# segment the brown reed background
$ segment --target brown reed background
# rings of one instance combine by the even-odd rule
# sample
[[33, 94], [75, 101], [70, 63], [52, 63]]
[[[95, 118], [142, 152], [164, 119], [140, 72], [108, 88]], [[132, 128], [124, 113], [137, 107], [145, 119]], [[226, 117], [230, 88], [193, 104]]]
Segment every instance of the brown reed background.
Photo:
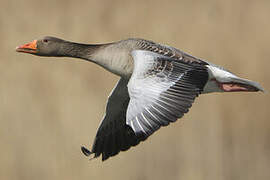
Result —
[[48, 180], [70, 179], [91, 180], [107, 179], [114, 180], [174, 179], [197, 180], [252, 180], [256, 179], [265, 180], [270, 179], [270, 104], [269, 93], [237, 93], [203, 95], [198, 98], [188, 114], [176, 123], [160, 130], [143, 143], [102, 163], [100, 159], [89, 161], [80, 151], [81, 144], [91, 146], [98, 126], [103, 114], [107, 97], [118, 78], [101, 68], [88, 62], [67, 58], [47, 58], [15, 53], [15, 47], [46, 35], [51, 35], [74, 41], [86, 43], [98, 43], [109, 42], [131, 37], [139, 37], [174, 46], [189, 53], [225, 67], [236, 74], [259, 82], [269, 92], [270, 86], [269, 66], [270, 62], [270, 0], [252, 0], [210, 0], [200, 1], [196, 0], [168, 1], [159, 0], [123, 1], [106, 1], [98, 0], [88, 1], [54, 0], [1, 0], [0, 23], [0, 154], [0, 179], [11, 180]]

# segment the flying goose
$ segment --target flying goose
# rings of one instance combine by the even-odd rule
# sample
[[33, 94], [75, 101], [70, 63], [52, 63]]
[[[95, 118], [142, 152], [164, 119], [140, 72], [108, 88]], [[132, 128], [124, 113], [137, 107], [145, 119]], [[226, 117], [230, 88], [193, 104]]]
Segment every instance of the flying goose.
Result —
[[16, 51], [40, 56], [59, 57], [67, 57], [80, 58], [97, 64], [120, 77], [120, 79], [108, 98], [105, 115], [99, 127], [91, 151], [84, 147], [81, 148], [86, 157], [92, 154], [94, 159], [102, 155], [102, 161], [116, 155], [121, 151], [125, 151], [145, 140], [162, 126], [166, 126], [180, 118], [188, 111], [197, 96], [202, 93], [221, 92], [232, 92], [241, 91], [248, 92], [263, 91], [263, 89], [258, 83], [238, 77], [230, 72], [221, 67], [201, 59], [197, 58], [175, 48], [146, 40], [133, 38], [111, 43], [103, 44], [86, 44], [76, 43], [49, 36], [33, 41], [24, 45], [17, 47]]

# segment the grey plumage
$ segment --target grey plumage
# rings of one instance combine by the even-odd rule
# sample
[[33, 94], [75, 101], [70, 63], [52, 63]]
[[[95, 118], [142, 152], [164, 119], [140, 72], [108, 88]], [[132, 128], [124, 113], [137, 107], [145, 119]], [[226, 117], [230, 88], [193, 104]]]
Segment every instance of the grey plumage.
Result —
[[162, 126], [166, 126], [180, 118], [188, 111], [197, 96], [202, 93], [246, 91], [248, 92], [259, 91], [263, 91], [263, 88], [257, 83], [246, 79], [240, 78], [223, 68], [185, 53], [175, 48], [150, 41], [142, 39], [129, 39], [111, 43], [103, 44], [84, 44], [71, 42], [57, 38], [51, 37], [46, 37], [18, 47], [16, 51], [42, 56], [68, 57], [79, 58], [95, 63], [103, 67], [107, 70], [121, 77], [108, 99], [105, 115], [99, 126], [91, 151], [82, 146], [83, 153], [88, 156], [93, 154], [94, 158], [101, 156], [103, 161], [117, 154], [121, 151], [125, 151], [145, 140]]

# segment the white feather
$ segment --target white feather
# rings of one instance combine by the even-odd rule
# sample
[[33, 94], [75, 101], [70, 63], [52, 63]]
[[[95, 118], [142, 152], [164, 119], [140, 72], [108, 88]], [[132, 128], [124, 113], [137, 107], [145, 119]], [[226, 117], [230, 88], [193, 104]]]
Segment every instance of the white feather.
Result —
[[217, 82], [220, 83], [232, 82], [236, 83], [240, 83], [253, 86], [257, 88], [262, 91], [264, 91], [262, 87], [256, 82], [255, 82], [245, 79], [239, 77], [224, 69], [213, 64], [209, 64], [211, 65], [207, 65], [209, 77], [208, 81], [206, 84], [202, 93], [221, 92], [225, 92], [218, 86]]

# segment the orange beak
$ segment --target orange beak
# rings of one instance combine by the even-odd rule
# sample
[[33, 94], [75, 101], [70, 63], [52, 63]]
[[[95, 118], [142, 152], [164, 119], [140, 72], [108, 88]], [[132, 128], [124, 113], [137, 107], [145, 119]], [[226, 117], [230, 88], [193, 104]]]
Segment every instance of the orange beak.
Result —
[[21, 46], [16, 47], [16, 51], [18, 52], [31, 53], [37, 53], [37, 40], [35, 40], [31, 42]]

